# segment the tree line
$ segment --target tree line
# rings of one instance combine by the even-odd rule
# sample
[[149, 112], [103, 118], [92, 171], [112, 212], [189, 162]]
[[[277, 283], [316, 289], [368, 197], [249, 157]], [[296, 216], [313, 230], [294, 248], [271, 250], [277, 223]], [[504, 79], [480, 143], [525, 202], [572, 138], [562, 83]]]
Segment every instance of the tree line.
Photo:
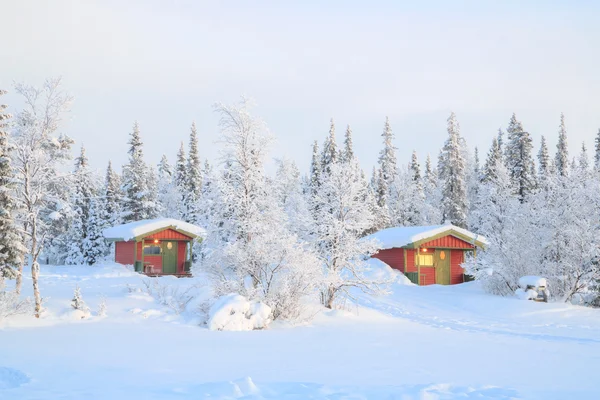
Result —
[[557, 152], [552, 158], [544, 136], [536, 158], [531, 137], [513, 113], [506, 128], [493, 135], [484, 163], [480, 162], [478, 149], [469, 150], [454, 112], [447, 118], [447, 138], [434, 163], [428, 154], [423, 168], [415, 151], [408, 163], [399, 164], [389, 119], [384, 121], [378, 162], [369, 177], [361, 168], [353, 148], [351, 127], [345, 128], [342, 146], [338, 145], [334, 120], [322, 144], [313, 142], [310, 169], [303, 174], [291, 159], [277, 159], [275, 176], [268, 176], [263, 169], [274, 139], [263, 121], [251, 114], [251, 104], [245, 99], [234, 105], [217, 104], [222, 156], [214, 166], [201, 160], [196, 125], [191, 125], [188, 146], [182, 143], [173, 166], [164, 155], [155, 166], [145, 161], [140, 125], [135, 122], [129, 136], [128, 160], [119, 174], [109, 161], [103, 178], [92, 172], [83, 146], [70, 173], [60, 168], [71, 159], [73, 140], [57, 132], [72, 100], [62, 89], [60, 80], [50, 79], [40, 88], [18, 83], [14, 89], [25, 99], [25, 107], [13, 118], [0, 112], [0, 276], [16, 279], [16, 292], [21, 291], [23, 266], [31, 264], [37, 315], [42, 307], [37, 279], [41, 262], [57, 264], [96, 264], [111, 252], [101, 233], [104, 228], [122, 223], [158, 217], [173, 217], [205, 227], [208, 238], [195, 246], [195, 270], [208, 273], [217, 294], [236, 293], [268, 303], [276, 318], [295, 318], [301, 313], [304, 297], [314, 296], [330, 309], [356, 289], [379, 293], [385, 281], [370, 272], [367, 258], [377, 250], [376, 242], [361, 239], [366, 235], [391, 226], [435, 225], [450, 222], [488, 237], [491, 246], [466, 263], [466, 268], [491, 292], [504, 295], [513, 293], [521, 275], [534, 274], [548, 277], [554, 294], [565, 300], [595, 304], [597, 296], [599, 237], [600, 130], [595, 139], [595, 154], [591, 164], [584, 143], [578, 157], [569, 157], [564, 115], [559, 119]]

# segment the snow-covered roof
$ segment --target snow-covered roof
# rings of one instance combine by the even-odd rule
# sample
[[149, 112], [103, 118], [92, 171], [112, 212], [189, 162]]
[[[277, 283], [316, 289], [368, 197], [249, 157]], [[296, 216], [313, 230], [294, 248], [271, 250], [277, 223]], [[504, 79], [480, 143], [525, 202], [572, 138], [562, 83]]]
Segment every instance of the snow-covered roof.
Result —
[[400, 248], [429, 239], [435, 236], [446, 233], [450, 234], [454, 233], [459, 238], [472, 243], [477, 246], [484, 247], [488, 245], [487, 240], [482, 236], [471, 232], [465, 229], [449, 224], [444, 225], [424, 226], [398, 227], [388, 228], [369, 235], [364, 238], [367, 240], [377, 240], [381, 249]]
[[204, 229], [195, 225], [175, 219], [169, 218], [156, 218], [158, 219], [142, 220], [133, 222], [105, 229], [102, 234], [106, 239], [116, 241], [127, 241], [141, 238], [160, 230], [169, 229], [173, 229], [181, 232], [193, 238], [200, 237], [205, 237], [206, 233]]

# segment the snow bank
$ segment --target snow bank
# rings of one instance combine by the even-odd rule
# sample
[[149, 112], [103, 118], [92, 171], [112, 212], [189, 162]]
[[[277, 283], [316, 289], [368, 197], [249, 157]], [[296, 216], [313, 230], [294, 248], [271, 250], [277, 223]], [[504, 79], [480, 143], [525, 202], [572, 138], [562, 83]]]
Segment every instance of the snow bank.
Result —
[[29, 382], [31, 380], [27, 375], [20, 371], [12, 368], [4, 367], [0, 367], [0, 390], [7, 389], [13, 389], [18, 387]]
[[233, 293], [219, 298], [211, 308], [209, 313], [208, 328], [212, 330], [243, 331], [266, 328], [271, 321], [271, 308], [265, 304], [260, 302], [251, 302], [244, 297], [238, 294]]
[[388, 282], [403, 285], [414, 285], [403, 273], [390, 267], [389, 265], [380, 260], [375, 258], [371, 258], [368, 262], [369, 269], [365, 275], [369, 278], [376, 281]]
[[547, 282], [545, 278], [538, 276], [524, 276], [519, 279], [519, 286], [523, 289], [527, 289], [528, 286], [535, 287], [547, 287]]
[[530, 289], [526, 290], [519, 288], [515, 291], [515, 295], [520, 299], [523, 300], [532, 300], [537, 298], [538, 297], [538, 293], [534, 290]]
[[376, 240], [380, 245], [381, 249], [399, 248], [407, 245], [451, 230], [472, 239], [483, 243], [487, 245], [488, 243], [484, 237], [450, 224], [444, 225], [423, 226], [401, 227], [395, 227], [382, 230], [365, 237], [364, 240]]
[[204, 229], [195, 225], [175, 219], [169, 218], [159, 218], [155, 219], [137, 221], [109, 228], [105, 229], [103, 232], [103, 236], [108, 239], [128, 241], [160, 229], [173, 228], [190, 234], [196, 237], [205, 237], [206, 233]]

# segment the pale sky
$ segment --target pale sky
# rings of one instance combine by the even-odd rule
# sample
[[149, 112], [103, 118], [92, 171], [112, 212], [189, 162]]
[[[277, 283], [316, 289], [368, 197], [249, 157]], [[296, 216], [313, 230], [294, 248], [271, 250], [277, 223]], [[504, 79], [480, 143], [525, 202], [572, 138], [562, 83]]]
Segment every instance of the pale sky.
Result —
[[[85, 143], [92, 166], [103, 169], [110, 158], [118, 167], [126, 161], [127, 138], [135, 119], [140, 123], [147, 161], [156, 164], [164, 152], [172, 164], [181, 139], [187, 142], [190, 124], [195, 120], [199, 130], [201, 157], [215, 160], [217, 118], [211, 107], [215, 101], [234, 102], [242, 95], [253, 97], [258, 105], [254, 112], [265, 120], [278, 141], [271, 155], [291, 157], [305, 171], [308, 167], [313, 139], [322, 142], [334, 117], [340, 145], [347, 123], [353, 128], [356, 152], [368, 173], [382, 148], [380, 136], [386, 114], [390, 118], [401, 163], [407, 162], [414, 148], [423, 162], [428, 151], [435, 160], [446, 136], [446, 119], [452, 109], [456, 113], [467, 142], [485, 154], [498, 127], [505, 127], [513, 111], [533, 136], [537, 153], [540, 135], [546, 135], [554, 153], [560, 113], [565, 112], [571, 155], [575, 155], [585, 140], [591, 156], [594, 136], [600, 126], [600, 47], [599, 2], [591, 1], [362, 1], [270, 1], [0, 0], [0, 87], [11, 91], [13, 80], [39, 85], [47, 77], [62, 76], [65, 88], [76, 98], [64, 130], [80, 144]], [[15, 112], [19, 100], [11, 93], [2, 99]]]

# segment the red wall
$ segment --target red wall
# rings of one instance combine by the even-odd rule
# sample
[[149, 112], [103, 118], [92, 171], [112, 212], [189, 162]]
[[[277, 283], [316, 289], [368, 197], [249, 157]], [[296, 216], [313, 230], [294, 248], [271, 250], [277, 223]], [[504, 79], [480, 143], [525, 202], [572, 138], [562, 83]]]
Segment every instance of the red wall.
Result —
[[450, 259], [451, 267], [451, 278], [450, 280], [451, 284], [456, 284], [464, 282], [463, 273], [464, 275], [464, 269], [460, 266], [464, 261], [464, 250], [451, 250], [451, 261]]
[[166, 229], [168, 230], [161, 231], [154, 234], [146, 237], [147, 238], [143, 239], [147, 241], [156, 239], [163, 240], [191, 240], [191, 238], [181, 233], [171, 229]]
[[133, 265], [135, 260], [134, 255], [134, 242], [131, 241], [127, 242], [115, 242], [115, 262], [126, 265]]
[[404, 255], [403, 253], [404, 249], [398, 248], [389, 249], [381, 250], [376, 254], [371, 257], [379, 259], [391, 267], [400, 271], [404, 273]]
[[183, 273], [184, 271], [184, 264], [186, 257], [186, 242], [178, 242], [178, 249], [177, 268], [177, 272], [179, 273]]
[[425, 243], [420, 246], [422, 248], [466, 248], [471, 249], [475, 247], [473, 245], [463, 240], [450, 235], [448, 235]]
[[416, 254], [414, 249], [405, 249], [406, 253], [407, 266], [406, 271], [407, 272], [418, 272], [415, 263], [415, 254]]

